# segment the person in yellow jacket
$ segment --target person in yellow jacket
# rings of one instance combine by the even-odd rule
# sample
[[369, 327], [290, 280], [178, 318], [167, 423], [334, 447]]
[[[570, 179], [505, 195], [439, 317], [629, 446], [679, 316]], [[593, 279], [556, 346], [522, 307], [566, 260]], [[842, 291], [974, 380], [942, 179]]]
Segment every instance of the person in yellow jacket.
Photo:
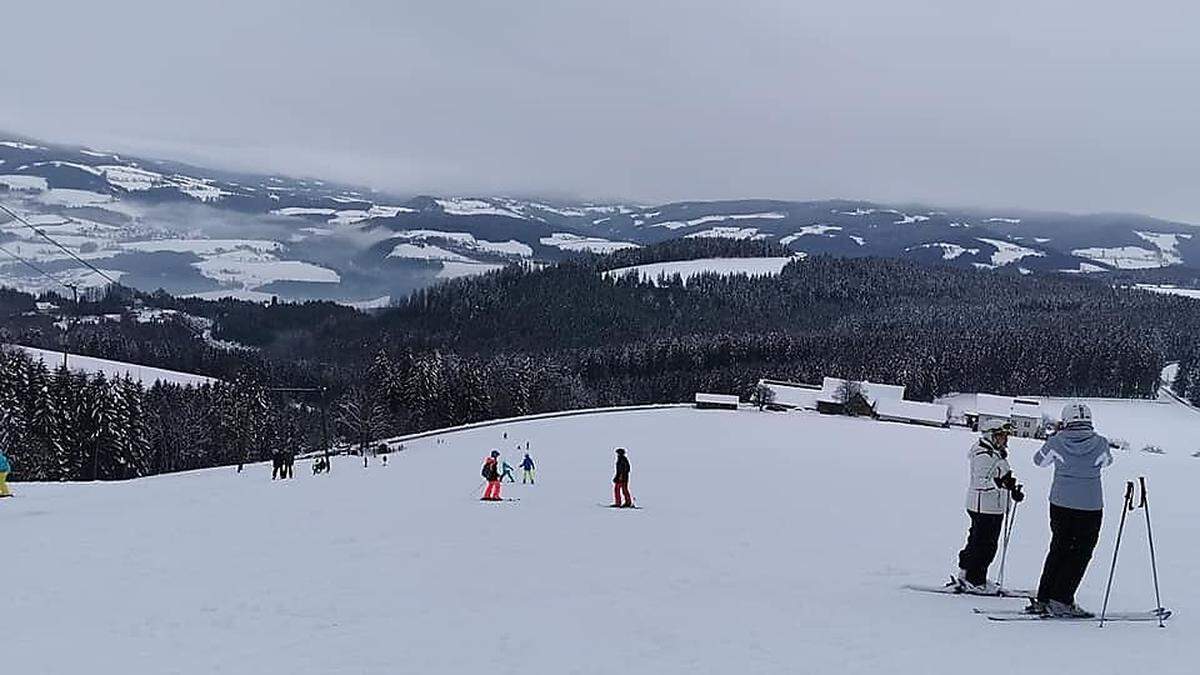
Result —
[[7, 487], [6, 479], [11, 467], [7, 458], [2, 449], [0, 449], [0, 498], [12, 496]]

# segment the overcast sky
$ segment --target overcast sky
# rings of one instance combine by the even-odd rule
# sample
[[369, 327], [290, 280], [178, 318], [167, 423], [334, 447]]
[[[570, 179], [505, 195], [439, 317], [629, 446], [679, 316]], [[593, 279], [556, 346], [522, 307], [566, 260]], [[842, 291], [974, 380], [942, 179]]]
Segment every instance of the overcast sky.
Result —
[[158, 0], [5, 2], [0, 128], [53, 141], [69, 141], [215, 165], [324, 177], [404, 193], [542, 193], [648, 201], [736, 197], [847, 198], [1096, 211], [1133, 211], [1200, 222], [1200, 2], [838, 0], [831, 1], [487, 0], [373, 1], [242, 0], [181, 3]]

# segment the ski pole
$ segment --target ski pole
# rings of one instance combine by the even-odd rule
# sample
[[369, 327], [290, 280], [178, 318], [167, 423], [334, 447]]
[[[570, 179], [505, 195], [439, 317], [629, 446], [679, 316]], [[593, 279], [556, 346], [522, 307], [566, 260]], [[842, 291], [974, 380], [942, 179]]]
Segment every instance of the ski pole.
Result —
[[1138, 478], [1141, 490], [1140, 508], [1144, 508], [1146, 520], [1148, 540], [1151, 560], [1156, 602], [1156, 612], [1158, 616], [1160, 628], [1164, 627], [1163, 618], [1164, 609], [1161, 600], [1157, 570], [1155, 550], [1152, 533], [1145, 478], [1143, 475]]
[[486, 485], [487, 481], [485, 480], [480, 483], [476, 488], [474, 488], [471, 494], [475, 494], [479, 493], [480, 489], [484, 487]]
[[1121, 539], [1126, 518], [1126, 514], [1134, 509], [1133, 502], [1134, 485], [1132, 481], [1127, 481], [1123, 506], [1114, 551], [1113, 559], [1107, 583], [1099, 626], [1102, 628], [1104, 624], [1108, 602], [1110, 596]]
[[998, 585], [1002, 594], [1003, 592], [1005, 579], [1006, 557], [1012, 530], [1019, 502], [1015, 502], [1010, 499], [1006, 509], [1006, 521], [998, 580]]

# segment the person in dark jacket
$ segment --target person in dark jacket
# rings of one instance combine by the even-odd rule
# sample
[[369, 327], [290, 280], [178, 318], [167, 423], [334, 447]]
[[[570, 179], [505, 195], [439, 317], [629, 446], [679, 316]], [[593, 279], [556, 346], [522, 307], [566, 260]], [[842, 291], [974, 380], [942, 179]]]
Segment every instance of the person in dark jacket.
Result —
[[272, 473], [272, 480], [276, 480], [278, 478], [285, 478], [284, 471], [284, 462], [282, 453], [277, 450], [272, 452], [272, 464], [273, 468]]
[[481, 500], [490, 501], [501, 501], [501, 495], [500, 473], [498, 461], [501, 454], [496, 450], [492, 450], [489, 456], [485, 460], [481, 474], [487, 482], [487, 486]]
[[523, 470], [523, 478], [522, 483], [534, 484], [535, 465], [529, 453], [526, 452], [520, 466]]
[[1081, 403], [1071, 403], [1064, 407], [1062, 414], [1063, 428], [1050, 438], [1033, 456], [1034, 463], [1040, 467], [1054, 466], [1054, 475], [1049, 499], [1051, 539], [1036, 597], [1027, 610], [1032, 613], [1088, 619], [1092, 614], [1075, 603], [1075, 594], [1089, 564], [1100, 534], [1103, 511], [1103, 495], [1101, 472], [1113, 462], [1108, 440], [1095, 432], [1090, 407]]
[[626, 452], [624, 448], [618, 448], [616, 451], [617, 458], [616, 463], [616, 472], [613, 480], [614, 486], [614, 500], [613, 507], [633, 507], [634, 505], [628, 487], [630, 471], [630, 464], [626, 456]]

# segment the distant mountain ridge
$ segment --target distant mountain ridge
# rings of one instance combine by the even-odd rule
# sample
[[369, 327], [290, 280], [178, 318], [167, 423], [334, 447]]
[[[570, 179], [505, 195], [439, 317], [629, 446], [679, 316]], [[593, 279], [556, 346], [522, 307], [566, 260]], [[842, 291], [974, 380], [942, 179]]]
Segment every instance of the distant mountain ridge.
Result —
[[[1200, 266], [1200, 228], [1189, 224], [1129, 214], [1076, 215], [1022, 210], [946, 209], [921, 205], [895, 206], [855, 200], [786, 201], [765, 199], [679, 202], [659, 205], [577, 202], [494, 196], [396, 196], [327, 181], [216, 170], [0, 134], [0, 198], [76, 253], [137, 288], [204, 297], [238, 297], [258, 300], [324, 298], [359, 304], [380, 304], [442, 279], [481, 273], [507, 264], [551, 262], [584, 252], [602, 253], [684, 237], [715, 237], [775, 241], [798, 253], [899, 258], [935, 264], [1028, 272], [1094, 272]], [[84, 285], [101, 282], [35, 233], [14, 223], [0, 224], [0, 247], [39, 265], [56, 278]], [[0, 283], [34, 291], [53, 288], [56, 283], [0, 252]]]

